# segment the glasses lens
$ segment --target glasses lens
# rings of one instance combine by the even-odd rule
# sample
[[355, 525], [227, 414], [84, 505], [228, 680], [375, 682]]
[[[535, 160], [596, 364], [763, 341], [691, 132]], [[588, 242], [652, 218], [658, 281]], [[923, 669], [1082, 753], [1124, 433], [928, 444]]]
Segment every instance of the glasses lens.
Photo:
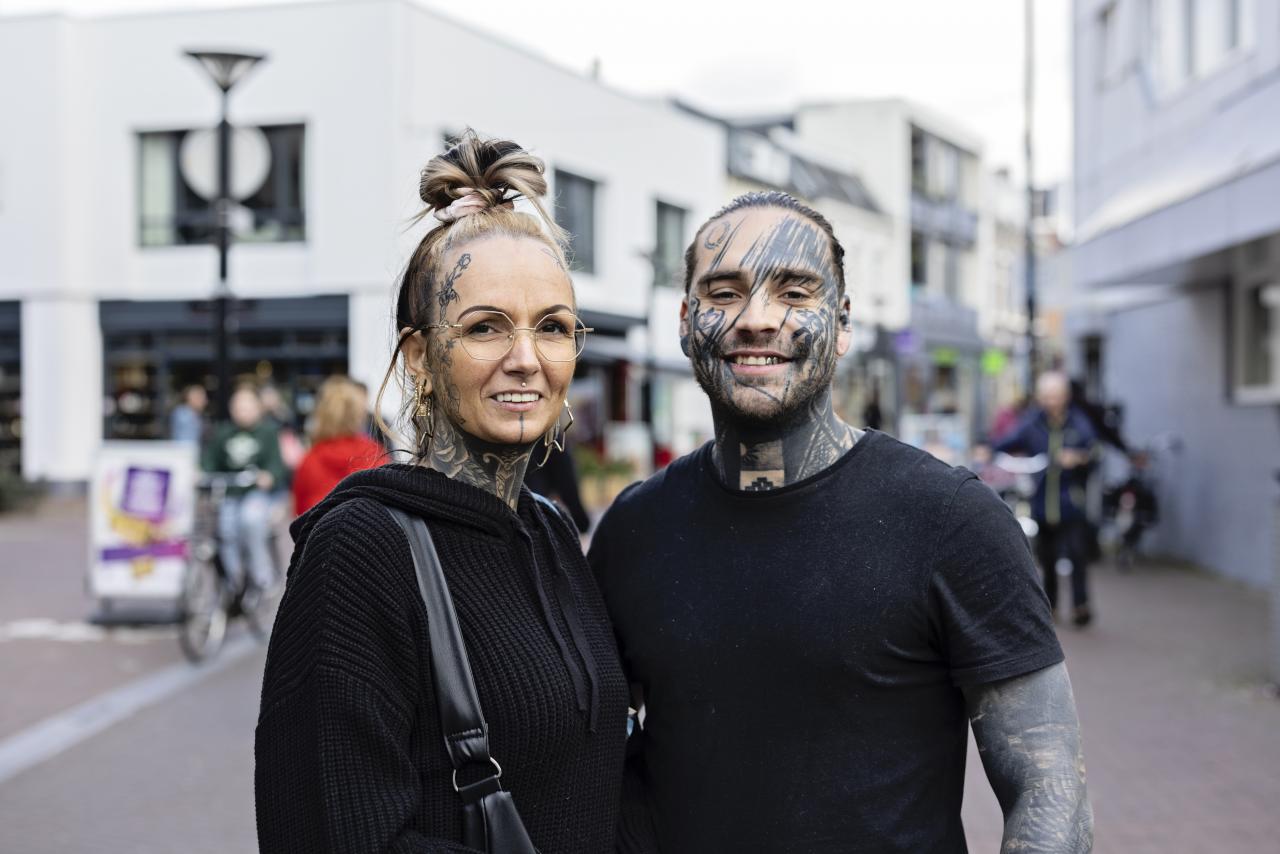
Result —
[[463, 347], [473, 358], [484, 360], [500, 360], [510, 348], [513, 331], [513, 322], [503, 314], [489, 313], [469, 316], [460, 332], [460, 336]]
[[581, 353], [585, 340], [585, 333], [576, 317], [570, 314], [557, 314], [544, 317], [535, 328], [534, 337], [539, 353], [549, 361], [572, 361]]

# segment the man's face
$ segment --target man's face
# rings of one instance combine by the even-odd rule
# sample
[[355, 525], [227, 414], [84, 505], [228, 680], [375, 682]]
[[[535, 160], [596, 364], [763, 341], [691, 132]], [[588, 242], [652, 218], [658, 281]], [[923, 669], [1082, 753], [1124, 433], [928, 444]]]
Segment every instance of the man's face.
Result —
[[1037, 402], [1047, 414], [1055, 418], [1060, 418], [1066, 410], [1070, 400], [1070, 385], [1066, 379], [1056, 374], [1044, 374], [1037, 385]]
[[263, 413], [263, 407], [257, 394], [250, 390], [242, 389], [233, 394], [229, 404], [229, 408], [232, 421], [239, 427], [243, 429], [249, 429], [255, 426], [261, 418]]
[[698, 380], [714, 407], [730, 417], [753, 422], [780, 422], [803, 417], [809, 405], [830, 387], [838, 358], [849, 349], [848, 300], [841, 294], [826, 233], [805, 216], [782, 208], [766, 207], [737, 210], [708, 224], [699, 235], [689, 292], [681, 309], [681, 343]]

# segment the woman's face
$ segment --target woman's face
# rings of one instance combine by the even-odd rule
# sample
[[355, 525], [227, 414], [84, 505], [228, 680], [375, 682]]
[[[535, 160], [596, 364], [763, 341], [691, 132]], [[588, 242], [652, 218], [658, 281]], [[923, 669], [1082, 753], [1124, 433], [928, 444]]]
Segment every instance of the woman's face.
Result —
[[477, 358], [473, 353], [490, 354], [477, 342], [488, 341], [488, 349], [505, 347], [506, 337], [499, 334], [504, 314], [515, 327], [538, 328], [551, 333], [574, 316], [574, 296], [569, 276], [551, 252], [535, 239], [496, 236], [480, 239], [444, 253], [437, 273], [433, 297], [436, 322], [461, 324], [461, 328], [438, 328], [427, 330], [426, 371], [435, 403], [456, 427], [483, 441], [504, 445], [530, 444], [547, 432], [559, 417], [574, 370], [574, 361], [553, 361], [538, 351], [531, 333], [517, 331], [509, 351], [495, 360]]

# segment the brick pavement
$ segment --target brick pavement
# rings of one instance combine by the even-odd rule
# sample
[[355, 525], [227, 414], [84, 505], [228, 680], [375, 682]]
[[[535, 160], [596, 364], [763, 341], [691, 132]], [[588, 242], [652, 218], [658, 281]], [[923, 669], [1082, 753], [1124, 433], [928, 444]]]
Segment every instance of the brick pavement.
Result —
[[[1083, 723], [1090, 792], [1096, 813], [1097, 853], [1223, 854], [1280, 851], [1280, 700], [1265, 690], [1267, 623], [1266, 594], [1187, 569], [1148, 565], [1122, 576], [1107, 568], [1095, 570], [1093, 583], [1099, 621], [1087, 630], [1060, 629]], [[0, 705], [0, 735], [101, 692], [130, 677], [180, 659], [172, 636], [145, 643], [21, 641], [0, 642], [0, 683], [15, 688]], [[85, 553], [83, 503], [61, 502], [32, 515], [0, 517], [0, 623], [23, 618], [83, 619], [92, 608], [82, 588]], [[972, 852], [995, 852], [1000, 844], [1000, 814], [971, 749], [964, 815]]]
[[[1251, 854], [1280, 850], [1280, 702], [1265, 684], [1268, 619], [1266, 594], [1186, 568], [1146, 565], [1122, 575], [1105, 566], [1094, 571], [1092, 582], [1099, 620], [1085, 631], [1060, 626], [1082, 722], [1089, 788], [1095, 813], [1096, 853]], [[965, 813], [971, 851], [998, 851], [1000, 828], [999, 811], [983, 777], [975, 752], [971, 749]]]

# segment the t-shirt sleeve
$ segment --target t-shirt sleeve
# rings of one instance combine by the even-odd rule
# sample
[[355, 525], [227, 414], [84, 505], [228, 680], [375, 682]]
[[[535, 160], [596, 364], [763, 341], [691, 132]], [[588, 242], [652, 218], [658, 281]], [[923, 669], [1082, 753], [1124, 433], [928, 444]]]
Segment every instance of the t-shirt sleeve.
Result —
[[960, 686], [988, 683], [1032, 672], [1062, 661], [1064, 657], [1053, 627], [1050, 610], [1025, 535], [1012, 513], [993, 491], [972, 476], [956, 487], [935, 547], [935, 566], [929, 589], [930, 620], [935, 639], [947, 660], [953, 683]]

